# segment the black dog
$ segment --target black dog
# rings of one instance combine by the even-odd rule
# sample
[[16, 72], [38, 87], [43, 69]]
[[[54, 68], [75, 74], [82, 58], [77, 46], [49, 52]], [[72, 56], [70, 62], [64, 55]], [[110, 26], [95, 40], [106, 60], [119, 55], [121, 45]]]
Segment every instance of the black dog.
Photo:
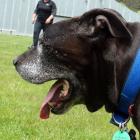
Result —
[[[124, 20], [118, 13], [113, 10], [109, 9], [95, 9], [86, 13], [79, 17], [73, 18], [69, 20], [56, 23], [48, 27], [42, 39], [41, 39], [37, 48], [32, 48], [23, 54], [18, 57], [14, 60], [14, 64], [19, 74], [26, 80], [32, 83], [39, 84], [52, 80], [57, 80], [50, 90], [47, 97], [42, 105], [40, 114], [41, 118], [48, 118], [50, 112], [57, 114], [61, 114], [65, 112], [72, 106], [78, 104], [85, 104], [90, 112], [94, 112], [98, 110], [105, 105], [106, 112], [114, 112], [118, 106], [118, 102], [122, 88], [124, 84], [133, 61], [137, 50], [140, 46], [140, 23], [129, 23]], [[140, 132], [140, 93], [138, 93], [137, 97], [134, 102], [133, 110], [133, 114], [132, 118], [135, 126]]]

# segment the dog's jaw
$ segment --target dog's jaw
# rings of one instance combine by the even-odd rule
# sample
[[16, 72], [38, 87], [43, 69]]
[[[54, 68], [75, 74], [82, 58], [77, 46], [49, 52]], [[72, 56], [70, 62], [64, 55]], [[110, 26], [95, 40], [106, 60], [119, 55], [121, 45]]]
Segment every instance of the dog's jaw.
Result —
[[[82, 103], [84, 98], [82, 93], [83, 91], [81, 85], [82, 85], [78, 79], [75, 75], [76, 72], [73, 70], [71, 70], [67, 67], [66, 66], [58, 63], [57, 60], [55, 62], [52, 58], [53, 61], [51, 61], [51, 57], [49, 56], [46, 58], [47, 55], [40, 54], [40, 51], [42, 50], [37, 49], [33, 49], [35, 50], [27, 50], [29, 51], [18, 57], [19, 64], [18, 62], [16, 65], [16, 69], [23, 79], [24, 79], [34, 84], [42, 84], [47, 82], [51, 80], [67, 80], [69, 81], [70, 89], [70, 95], [68, 99], [63, 101], [60, 107], [56, 108], [55, 107], [51, 109], [51, 112], [55, 114], [62, 114], [68, 111], [73, 105]], [[29, 57], [25, 57], [27, 56], [26, 53], [31, 55]], [[50, 114], [48, 112], [47, 119], [49, 115]], [[35, 54], [36, 54], [35, 56], [31, 56]], [[49, 112], [49, 109], [47, 109], [48, 111]], [[43, 109], [42, 109], [43, 111], [45, 110]], [[44, 117], [43, 115], [42, 119]], [[37, 51], [39, 50], [39, 52]], [[31, 52], [33, 53], [30, 53]]]

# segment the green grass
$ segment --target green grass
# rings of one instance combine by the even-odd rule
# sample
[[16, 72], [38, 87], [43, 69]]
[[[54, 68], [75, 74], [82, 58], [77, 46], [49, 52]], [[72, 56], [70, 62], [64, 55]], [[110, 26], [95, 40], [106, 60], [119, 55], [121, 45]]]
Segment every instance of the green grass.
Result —
[[[51, 114], [51, 118], [46, 121], [40, 120], [39, 116], [39, 112], [40, 106], [43, 100], [47, 93], [48, 89], [51, 84], [51, 81], [47, 84], [41, 85], [34, 85], [22, 80], [15, 70], [12, 64], [12, 60], [19, 54], [25, 51], [32, 41], [32, 38], [28, 37], [16, 36], [2, 35], [1, 33], [0, 38], [0, 140], [111, 140], [112, 136], [114, 132], [117, 128], [109, 123], [111, 115], [106, 113], [103, 109], [95, 113], [89, 113], [86, 108], [86, 107], [82, 105], [76, 106], [67, 113], [63, 115], [58, 116]], [[129, 126], [132, 129], [132, 125], [130, 121]]]

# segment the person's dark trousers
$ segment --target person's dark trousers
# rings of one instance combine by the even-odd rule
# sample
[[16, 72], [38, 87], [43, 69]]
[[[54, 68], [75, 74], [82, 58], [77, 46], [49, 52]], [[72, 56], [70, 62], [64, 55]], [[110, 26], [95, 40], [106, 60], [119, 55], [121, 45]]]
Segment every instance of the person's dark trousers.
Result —
[[43, 31], [44, 32], [46, 28], [46, 24], [44, 23], [42, 23], [38, 21], [36, 21], [34, 27], [33, 40], [33, 46], [35, 46], [36, 47], [38, 43], [39, 37], [39, 35], [41, 31], [42, 29]]

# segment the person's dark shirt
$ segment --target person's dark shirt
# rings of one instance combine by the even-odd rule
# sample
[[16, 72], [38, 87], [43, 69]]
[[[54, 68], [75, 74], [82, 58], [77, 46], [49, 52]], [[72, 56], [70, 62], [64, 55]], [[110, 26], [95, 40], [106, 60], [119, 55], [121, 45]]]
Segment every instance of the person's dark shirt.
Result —
[[55, 3], [51, 0], [48, 1], [47, 3], [42, 0], [40, 0], [37, 5], [34, 12], [35, 13], [37, 14], [37, 19], [39, 22], [43, 22], [44, 23], [47, 18], [51, 15], [53, 15], [53, 17], [56, 13], [56, 7]]

